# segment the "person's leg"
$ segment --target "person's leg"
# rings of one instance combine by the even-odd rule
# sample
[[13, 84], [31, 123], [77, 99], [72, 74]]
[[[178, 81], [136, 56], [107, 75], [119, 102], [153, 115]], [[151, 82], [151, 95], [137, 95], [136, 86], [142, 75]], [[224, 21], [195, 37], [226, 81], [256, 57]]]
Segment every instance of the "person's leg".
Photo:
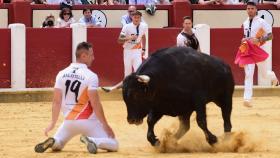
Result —
[[257, 63], [258, 69], [261, 71], [259, 71], [261, 74], [263, 78], [268, 79], [271, 81], [273, 86], [278, 86], [279, 82], [278, 84], [278, 80], [274, 72], [270, 70], [267, 69], [267, 65], [265, 61]]
[[251, 107], [250, 100], [251, 102], [253, 91], [253, 78], [254, 74], [255, 64], [249, 64], [244, 66], [245, 75], [244, 86], [244, 106], [246, 106]]
[[[131, 50], [124, 50], [123, 54], [124, 70], [124, 75], [125, 77], [131, 74], [132, 72], [132, 61], [133, 53], [129, 51]], [[121, 80], [120, 82], [113, 86], [109, 87], [102, 87], [100, 88], [106, 92], [111, 92], [112, 90], [122, 88], [123, 83], [122, 82]]]
[[134, 52], [133, 54], [133, 58], [132, 62], [133, 60], [132, 64], [134, 72], [136, 72], [138, 68], [139, 68], [142, 63], [142, 56], [141, 49], [140, 51]]
[[77, 128], [73, 128], [72, 123], [68, 121], [64, 121], [60, 126], [57, 131], [53, 138], [51, 137], [44, 141], [45, 142], [39, 143], [39, 144], [35, 146], [35, 152], [37, 152], [41, 153], [45, 151], [49, 148], [52, 148], [53, 151], [58, 151], [62, 150], [65, 144], [74, 136], [78, 134], [78, 133], [76, 129]]
[[[98, 147], [96, 148], [101, 149], [111, 151], [117, 151], [118, 149], [118, 141], [114, 138], [110, 138], [104, 130], [102, 125], [97, 119], [95, 120], [90, 120], [86, 121], [81, 124], [83, 127], [84, 132], [82, 134], [84, 135], [81, 137], [81, 141], [87, 145], [89, 152], [91, 152], [89, 149], [87, 142], [88, 143], [90, 144], [93, 143]], [[90, 146], [92, 146], [91, 144]]]

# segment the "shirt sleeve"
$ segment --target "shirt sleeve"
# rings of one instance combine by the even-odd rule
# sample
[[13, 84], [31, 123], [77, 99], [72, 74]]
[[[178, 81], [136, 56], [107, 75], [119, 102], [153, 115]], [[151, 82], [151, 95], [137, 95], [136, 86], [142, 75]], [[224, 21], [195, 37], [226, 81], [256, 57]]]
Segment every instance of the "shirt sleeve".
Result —
[[262, 20], [262, 26], [266, 33], [266, 36], [268, 33], [272, 33], [272, 27], [264, 20]]
[[127, 25], [124, 25], [122, 29], [120, 34], [122, 35], [126, 35], [127, 33]]
[[185, 46], [184, 41], [185, 41], [184, 37], [183, 39], [181, 35], [180, 37], [180, 33], [177, 37], [177, 46]]
[[88, 90], [97, 90], [99, 85], [99, 83], [98, 76], [96, 75], [92, 75], [90, 79], [89, 80]]
[[123, 28], [126, 24], [126, 21], [125, 16], [123, 16], [121, 18], [121, 22]]
[[147, 34], [148, 32], [148, 25], [145, 23], [143, 23], [144, 27], [144, 34]]
[[61, 72], [59, 72], [56, 77], [55, 85], [54, 88], [61, 89], [63, 89], [62, 77]]

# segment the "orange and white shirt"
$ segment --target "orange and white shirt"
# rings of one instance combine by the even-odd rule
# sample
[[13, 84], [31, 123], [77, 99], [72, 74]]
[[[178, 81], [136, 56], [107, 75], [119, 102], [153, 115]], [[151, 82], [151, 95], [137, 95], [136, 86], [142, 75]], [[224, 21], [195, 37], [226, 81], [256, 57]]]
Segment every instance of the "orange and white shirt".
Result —
[[61, 110], [66, 120], [92, 119], [95, 119], [93, 110], [89, 100], [88, 94], [88, 90], [97, 90], [98, 86], [98, 76], [90, 70], [89, 70], [85, 64], [77, 63], [72, 63], [72, 64], [63, 70], [59, 72], [56, 78], [56, 82], [54, 88], [57, 88], [62, 90], [62, 101]]
[[140, 49], [141, 51], [142, 45], [142, 38], [146, 33], [147, 35], [148, 28], [147, 24], [143, 23], [145, 22], [140, 22], [140, 24], [138, 26], [134, 25], [131, 21], [131, 23], [124, 25], [124, 27], [122, 29], [120, 34], [123, 35], [127, 36], [134, 35], [138, 35], [138, 38], [134, 41], [127, 41], [123, 44], [123, 48], [127, 50], [138, 49]]

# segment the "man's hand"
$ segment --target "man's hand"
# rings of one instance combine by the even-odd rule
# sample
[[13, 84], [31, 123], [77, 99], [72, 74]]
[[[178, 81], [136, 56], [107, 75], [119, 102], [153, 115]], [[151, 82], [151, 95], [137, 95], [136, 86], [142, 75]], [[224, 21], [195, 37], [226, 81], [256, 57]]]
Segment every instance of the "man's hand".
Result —
[[249, 40], [254, 44], [257, 44], [261, 41], [257, 38], [250, 38]]
[[131, 35], [127, 38], [131, 41], [135, 41], [136, 40], [138, 36], [133, 34]]
[[110, 138], [115, 138], [115, 135], [112, 129], [109, 125], [103, 125], [103, 127], [105, 131], [108, 135]]
[[46, 137], [47, 135], [48, 137], [48, 132], [52, 130], [55, 126], [55, 125], [52, 121], [45, 130], [44, 132]]

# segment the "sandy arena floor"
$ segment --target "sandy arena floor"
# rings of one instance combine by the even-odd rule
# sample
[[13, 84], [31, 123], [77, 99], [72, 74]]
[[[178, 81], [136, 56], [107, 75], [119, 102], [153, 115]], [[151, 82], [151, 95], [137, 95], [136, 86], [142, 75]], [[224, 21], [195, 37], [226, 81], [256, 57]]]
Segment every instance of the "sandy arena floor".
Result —
[[[170, 158], [168, 157], [180, 158], [182, 157], [211, 158], [217, 157], [222, 158], [254, 158], [258, 157], [267, 158], [280, 158], [280, 97], [262, 97], [254, 99], [254, 107], [249, 109], [242, 106], [242, 98], [234, 98], [232, 120], [234, 134], [214, 147], [210, 147], [206, 142], [202, 132], [197, 126], [195, 119], [195, 114], [192, 115], [191, 124], [191, 130], [181, 139], [175, 144], [168, 135], [169, 131], [173, 131], [176, 127], [178, 122], [176, 118], [164, 117], [159, 121], [155, 128], [156, 135], [164, 139], [162, 144], [161, 151], [172, 152], [174, 153], [160, 153], [151, 146], [146, 139], [146, 133], [147, 127], [146, 123], [139, 126], [129, 125], [126, 121], [126, 109], [123, 101], [102, 101], [107, 118], [115, 132], [120, 144], [120, 152], [110, 153], [100, 151], [97, 155], [92, 155], [87, 152], [84, 144], [80, 143], [78, 136], [71, 140], [66, 146], [62, 152], [53, 153], [49, 150], [42, 154], [35, 153], [33, 148], [37, 143], [42, 141], [46, 138], [43, 134], [43, 130], [47, 125], [51, 117], [51, 103], [46, 102], [32, 103], [0, 103], [0, 158], [24, 158], [36, 157], [41, 158], [46, 157], [50, 158], [55, 157], [75, 158], [82, 157], [106, 157], [110, 158], [121, 157], [128, 157], [132, 158], [139, 157], [152, 158], [159, 157]], [[208, 128], [222, 140], [223, 132], [223, 124], [219, 108], [210, 104], [207, 109], [208, 115]], [[55, 132], [57, 128], [50, 133], [52, 134]], [[57, 125], [61, 124], [61, 118]]]

